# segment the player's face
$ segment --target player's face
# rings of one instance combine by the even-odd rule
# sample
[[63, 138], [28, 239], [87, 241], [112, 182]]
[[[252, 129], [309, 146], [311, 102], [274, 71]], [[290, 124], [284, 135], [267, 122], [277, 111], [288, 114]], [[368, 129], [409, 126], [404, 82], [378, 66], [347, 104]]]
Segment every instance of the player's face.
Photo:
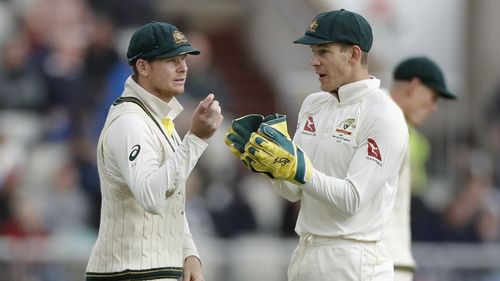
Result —
[[314, 68], [315, 72], [318, 76], [322, 91], [331, 92], [337, 91], [340, 86], [350, 83], [349, 80], [352, 72], [352, 68], [349, 62], [350, 56], [349, 48], [345, 48], [338, 44], [334, 43], [328, 43], [330, 44], [311, 45], [312, 56], [310, 63]]
[[406, 118], [412, 125], [417, 126], [421, 124], [429, 115], [431, 113], [437, 110], [437, 102], [438, 96], [436, 92], [422, 83], [411, 92], [411, 101], [409, 104], [409, 109]]
[[171, 98], [184, 92], [184, 87], [187, 76], [188, 68], [186, 62], [186, 54], [173, 57], [165, 58], [157, 58], [149, 63], [149, 75], [148, 80], [152, 93], [164, 100], [169, 101]]

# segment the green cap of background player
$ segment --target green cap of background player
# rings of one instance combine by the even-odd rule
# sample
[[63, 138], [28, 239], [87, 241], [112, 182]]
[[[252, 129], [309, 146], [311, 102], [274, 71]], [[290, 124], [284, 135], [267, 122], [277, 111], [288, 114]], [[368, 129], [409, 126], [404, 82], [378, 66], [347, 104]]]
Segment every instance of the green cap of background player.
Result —
[[356, 13], [341, 9], [320, 14], [313, 20], [306, 31], [304, 36], [292, 42], [307, 45], [314, 45], [334, 42], [341, 43], [345, 43], [359, 46], [362, 51], [367, 52], [370, 50], [373, 42], [372, 30], [370, 24], [360, 15]]
[[394, 80], [398, 80], [409, 81], [415, 78], [419, 78], [421, 82], [438, 93], [439, 96], [444, 98], [451, 99], [456, 99], [456, 96], [447, 90], [445, 82], [444, 77], [439, 67], [432, 61], [426, 57], [413, 57], [403, 61], [395, 68], [394, 73]]
[[159, 57], [171, 57], [183, 54], [191, 54], [196, 55], [201, 54], [199, 50], [193, 48], [182, 32], [178, 30], [176, 26], [168, 23], [158, 22], [152, 22], [143, 26], [134, 33], [130, 41], [127, 53], [128, 63], [132, 65], [139, 59], [151, 59]]

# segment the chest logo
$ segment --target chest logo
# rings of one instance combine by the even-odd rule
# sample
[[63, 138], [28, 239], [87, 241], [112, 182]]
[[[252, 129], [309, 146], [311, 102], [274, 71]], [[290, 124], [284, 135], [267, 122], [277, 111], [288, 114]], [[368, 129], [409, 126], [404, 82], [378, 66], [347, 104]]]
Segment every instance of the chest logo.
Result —
[[316, 131], [314, 121], [312, 116], [309, 116], [306, 121], [304, 128], [304, 131], [313, 132], [315, 132]]
[[134, 161], [137, 157], [141, 149], [141, 146], [137, 144], [133, 146], [131, 151], [129, 155], [129, 159], [130, 161]]
[[354, 129], [356, 128], [355, 119], [353, 118], [349, 118], [343, 121], [337, 126], [336, 131], [345, 135], [351, 135], [352, 133], [352, 129]]
[[380, 150], [375, 140], [371, 138], [369, 138], [367, 139], [368, 143], [368, 156], [369, 156], [373, 157], [379, 161], [382, 161]]

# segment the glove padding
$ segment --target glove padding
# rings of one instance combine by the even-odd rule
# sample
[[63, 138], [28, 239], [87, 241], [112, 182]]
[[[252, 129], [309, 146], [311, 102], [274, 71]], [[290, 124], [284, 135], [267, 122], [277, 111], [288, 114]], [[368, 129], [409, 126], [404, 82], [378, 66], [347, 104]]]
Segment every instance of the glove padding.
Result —
[[226, 133], [225, 144], [229, 147], [231, 151], [236, 157], [240, 159], [246, 145], [249, 140], [252, 133], [258, 130], [259, 127], [264, 120], [264, 116], [259, 114], [250, 114], [233, 120], [230, 127], [228, 129], [228, 133]]
[[261, 124], [265, 123], [277, 129], [289, 138], [286, 122], [286, 116], [281, 114], [276, 113], [266, 116], [265, 118], [259, 114], [250, 114], [233, 120], [231, 125], [228, 129], [228, 133], [226, 134], [225, 143], [230, 149], [232, 153], [242, 161], [243, 165], [252, 171], [261, 173], [273, 179], [273, 176], [267, 171], [256, 170], [247, 159], [241, 155], [245, 152], [245, 147], [250, 139], [251, 135], [258, 130]]
[[[313, 168], [311, 162], [305, 153], [296, 145], [291, 140], [286, 129], [286, 120], [272, 125], [262, 123], [257, 132], [252, 133], [249, 141], [245, 147], [245, 152], [241, 155], [242, 161], [246, 161], [251, 168], [256, 171], [267, 175], [274, 179], [281, 180], [286, 180], [295, 184], [303, 184], [311, 179]], [[283, 134], [283, 127], [285, 129]]]

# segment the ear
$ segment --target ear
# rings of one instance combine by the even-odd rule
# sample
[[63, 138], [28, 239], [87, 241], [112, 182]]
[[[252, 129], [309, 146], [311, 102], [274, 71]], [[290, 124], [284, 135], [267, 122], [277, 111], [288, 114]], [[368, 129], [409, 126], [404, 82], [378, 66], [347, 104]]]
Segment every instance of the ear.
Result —
[[362, 51], [359, 46], [355, 45], [354, 44], [351, 48], [351, 63], [360, 62], [361, 60], [362, 55]]
[[408, 90], [407, 94], [411, 96], [422, 83], [421, 80], [417, 77], [415, 77], [411, 79], [408, 86]]
[[136, 68], [138, 72], [141, 76], [143, 76], [147, 77], [149, 73], [150, 67], [149, 63], [145, 60], [141, 59], [138, 59], [136, 62]]

